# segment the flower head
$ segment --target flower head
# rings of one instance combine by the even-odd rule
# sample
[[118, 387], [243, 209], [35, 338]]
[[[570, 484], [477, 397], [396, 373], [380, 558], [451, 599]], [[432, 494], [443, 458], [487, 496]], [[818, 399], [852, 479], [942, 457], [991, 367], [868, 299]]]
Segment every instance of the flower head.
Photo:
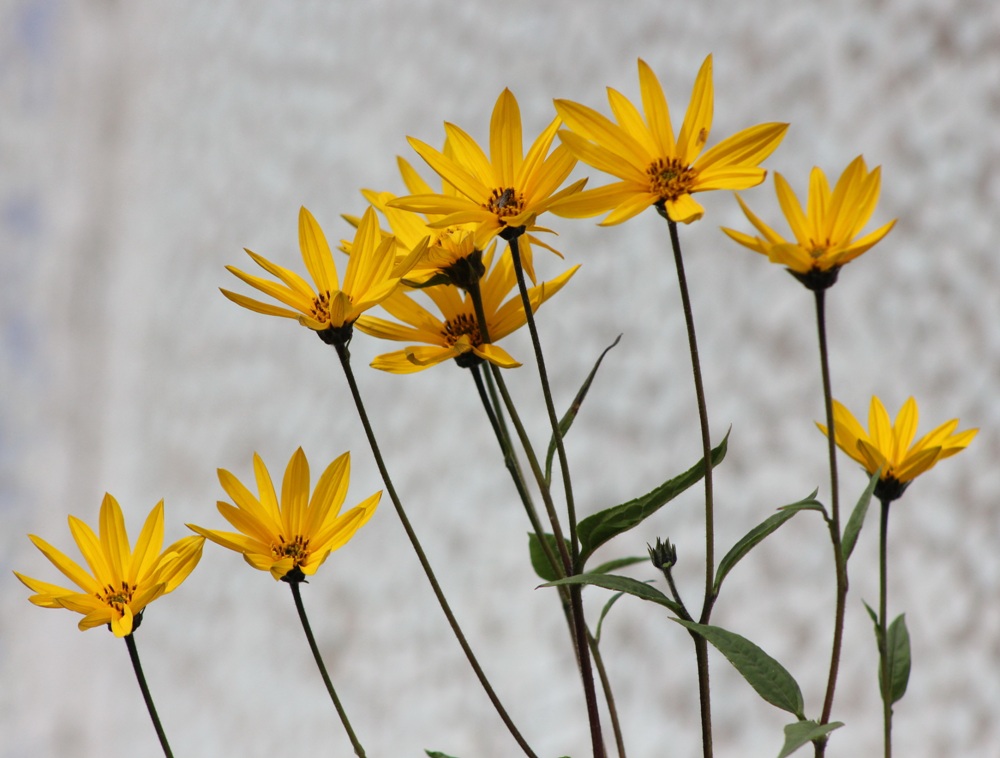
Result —
[[176, 589], [196, 566], [201, 556], [204, 539], [198, 536], [185, 537], [174, 543], [161, 553], [164, 533], [162, 499], [147, 517], [133, 551], [130, 546], [121, 509], [113, 496], [105, 494], [99, 515], [99, 536], [87, 525], [73, 516], [68, 516], [70, 531], [89, 568], [89, 572], [38, 536], [28, 535], [32, 542], [79, 590], [67, 589], [15, 573], [19, 580], [36, 594], [28, 599], [36, 605], [47, 608], [64, 608], [85, 615], [79, 623], [80, 631], [108, 624], [116, 637], [127, 637], [138, 627], [145, 607], [159, 597]]
[[305, 265], [315, 285], [315, 289], [297, 274], [273, 263], [250, 251], [246, 251], [257, 264], [281, 282], [279, 283], [247, 274], [231, 265], [226, 268], [249, 285], [289, 307], [283, 307], [263, 302], [223, 289], [223, 294], [237, 304], [263, 314], [297, 319], [300, 324], [321, 333], [353, 324], [360, 314], [377, 304], [390, 295], [406, 272], [406, 264], [396, 261], [394, 238], [381, 235], [375, 211], [369, 207], [360, 221], [352, 245], [343, 285], [339, 281], [331, 249], [321, 228], [311, 213], [303, 207], [299, 215], [299, 243]]
[[216, 506], [223, 516], [239, 533], [211, 530], [189, 524], [189, 528], [212, 541], [243, 554], [245, 561], [256, 569], [269, 571], [276, 580], [301, 581], [304, 576], [312, 575], [332, 552], [346, 544], [374, 513], [381, 496], [381, 490], [345, 513], [339, 513], [346, 497], [350, 470], [350, 453], [342, 454], [326, 468], [310, 498], [310, 474], [306, 457], [300, 447], [292, 456], [287, 466], [282, 483], [280, 502], [265, 464], [256, 453], [253, 458], [254, 472], [259, 495], [255, 497], [231, 472], [220, 469], [218, 473], [220, 484], [236, 505], [219, 501]]
[[753, 236], [730, 229], [722, 229], [733, 240], [769, 258], [772, 262], [784, 265], [809, 286], [811, 278], [820, 284], [834, 278], [840, 267], [861, 255], [881, 240], [894, 227], [895, 219], [865, 236], [859, 236], [874, 212], [880, 194], [880, 167], [868, 171], [862, 156], [858, 156], [846, 167], [831, 193], [826, 176], [820, 168], [814, 167], [811, 173], [807, 206], [805, 212], [782, 174], [775, 174], [775, 188], [780, 205], [796, 240], [788, 242], [753, 214], [741, 198], [737, 198], [746, 216], [761, 236]]
[[[931, 431], [914, 443], [918, 420], [918, 408], [912, 397], [905, 402], [893, 423], [879, 397], [872, 397], [869, 413], [869, 433], [840, 402], [834, 401], [834, 423], [836, 444], [870, 474], [880, 471], [880, 480], [876, 487], [875, 495], [887, 501], [898, 498], [913, 479], [934, 466], [938, 461], [956, 454], [969, 445], [977, 433], [977, 428], [957, 433], [958, 419], [953, 419]], [[826, 426], [816, 423], [823, 433], [828, 434]]]
[[[359, 320], [357, 326], [361, 331], [380, 338], [422, 344], [379, 356], [372, 363], [372, 367], [395, 373], [412, 373], [453, 358], [462, 366], [470, 366], [482, 359], [504, 368], [516, 367], [520, 364], [493, 342], [501, 339], [525, 324], [526, 318], [519, 294], [507, 299], [517, 282], [510, 253], [507, 249], [479, 284], [489, 340], [484, 339], [471, 295], [451, 285], [435, 285], [421, 290], [434, 302], [442, 316], [436, 316], [413, 300], [409, 293], [401, 290], [382, 303], [382, 307], [404, 324], [366, 315]], [[533, 312], [546, 300], [560, 290], [579, 267], [575, 266], [556, 278], [531, 288], [528, 292]], [[492, 258], [492, 250], [484, 257], [484, 266], [489, 270]]]
[[475, 224], [474, 247], [482, 251], [493, 237], [502, 232], [518, 233], [522, 229], [534, 230], [536, 217], [547, 210], [554, 202], [578, 192], [585, 183], [584, 179], [558, 191], [577, 161], [568, 150], [560, 146], [549, 152], [560, 123], [557, 118], [538, 136], [525, 155], [523, 149], [520, 111], [514, 95], [506, 88], [498, 98], [491, 117], [489, 157], [465, 131], [450, 123], [445, 124], [446, 146], [444, 153], [414, 138], [407, 138], [412, 147], [455, 192], [421, 192], [393, 200], [390, 205], [410, 211], [440, 217], [430, 225], [439, 228], [468, 223]]
[[702, 217], [704, 210], [692, 197], [693, 193], [717, 189], [739, 190], [762, 183], [767, 172], [758, 165], [773, 152], [784, 137], [788, 124], [766, 123], [740, 131], [704, 152], [713, 120], [712, 56], [707, 57], [700, 69], [679, 135], [675, 137], [665, 96], [657, 77], [641, 58], [638, 65], [643, 114], [619, 92], [608, 87], [608, 98], [614, 122], [591, 108], [566, 100], [555, 100], [555, 108], [568, 128], [559, 132], [560, 139], [578, 159], [621, 180], [610, 185], [586, 191], [556, 204], [550, 209], [559, 216], [590, 217], [611, 210], [601, 225], [618, 224], [655, 205], [674, 222], [690, 223]]

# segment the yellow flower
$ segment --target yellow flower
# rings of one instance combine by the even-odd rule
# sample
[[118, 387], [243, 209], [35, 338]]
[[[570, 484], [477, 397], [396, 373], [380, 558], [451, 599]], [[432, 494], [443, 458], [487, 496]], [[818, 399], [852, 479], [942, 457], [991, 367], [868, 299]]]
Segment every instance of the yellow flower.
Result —
[[691, 197], [693, 193], [720, 189], [737, 190], [756, 186], [763, 181], [767, 171], [757, 166], [774, 151], [783, 138], [788, 124], [766, 123], [740, 131], [702, 154], [713, 122], [712, 56], [708, 56], [700, 69], [679, 136], [675, 139], [666, 99], [656, 75], [644, 61], [638, 60], [640, 89], [645, 121], [637, 108], [619, 92], [608, 87], [608, 98], [616, 123], [587, 106], [564, 100], [555, 100], [555, 108], [569, 129], [558, 132], [561, 140], [579, 160], [622, 180], [584, 193], [555, 204], [550, 210], [559, 216], [588, 217], [612, 210], [601, 225], [620, 224], [650, 206], [657, 206], [674, 222], [690, 223], [702, 217], [705, 209]]
[[130, 549], [122, 512], [116, 500], [106, 493], [99, 512], [99, 538], [89, 526], [73, 516], [69, 516], [70, 531], [89, 568], [90, 573], [39, 537], [28, 535], [32, 542], [62, 573], [79, 587], [82, 592], [39, 581], [15, 572], [20, 581], [37, 594], [28, 599], [33, 603], [44, 608], [64, 608], [85, 615], [78, 625], [80, 631], [108, 624], [116, 637], [127, 637], [138, 627], [145, 607], [159, 597], [176, 589], [196, 566], [201, 556], [204, 538], [196, 536], [182, 538], [160, 553], [163, 541], [163, 500], [156, 505], [145, 521], [134, 550]]
[[360, 221], [352, 244], [342, 289], [338, 277], [331, 249], [321, 228], [311, 213], [303, 207], [299, 215], [299, 243], [305, 265], [316, 286], [315, 290], [300, 276], [247, 250], [252, 259], [266, 271], [280, 280], [280, 284], [260, 277], [249, 275], [229, 265], [227, 269], [249, 285], [283, 303], [287, 308], [263, 302], [223, 289], [223, 294], [237, 304], [263, 314], [297, 319], [300, 324], [319, 332], [351, 325], [361, 313], [387, 298], [396, 287], [409, 261], [396, 262], [394, 239], [381, 234], [374, 209], [369, 208]]
[[[969, 445], [979, 430], [971, 429], [955, 434], [959, 420], [955, 418], [936, 428], [914, 443], [918, 420], [918, 408], [912, 397], [905, 402], [893, 424], [879, 397], [872, 397], [869, 413], [869, 433], [840, 402], [834, 401], [834, 423], [836, 444], [870, 474], [882, 470], [875, 494], [883, 499], [890, 500], [898, 498], [913, 479], [934, 466], [938, 461], [956, 454]], [[816, 423], [823, 433], [827, 434], [826, 426]]]
[[805, 212], [783, 176], [775, 173], [775, 188], [781, 208], [795, 237], [794, 242], [787, 241], [753, 214], [741, 198], [737, 198], [747, 218], [762, 236], [753, 236], [729, 229], [722, 229], [733, 240], [800, 275], [817, 275], [836, 270], [865, 252], [881, 240], [894, 227], [895, 219], [863, 237], [858, 236], [874, 212], [880, 194], [880, 166], [868, 172], [862, 156], [858, 156], [846, 167], [831, 193], [826, 176], [820, 168], [814, 167], [811, 173], [807, 207]]
[[414, 138], [408, 138], [410, 145], [456, 192], [421, 192], [393, 200], [389, 205], [407, 210], [441, 217], [429, 225], [439, 228], [468, 223], [475, 224], [474, 246], [482, 251], [494, 236], [507, 229], [516, 234], [520, 228], [535, 229], [536, 217], [547, 210], [551, 204], [580, 190], [587, 180], [579, 181], [557, 192], [576, 164], [576, 159], [562, 145], [549, 152], [559, 126], [559, 119], [555, 119], [537, 138], [525, 156], [523, 149], [520, 111], [514, 95], [506, 88], [495, 103], [490, 126], [490, 153], [489, 157], [465, 131], [450, 123], [445, 123], [446, 139], [445, 151], [441, 152]]
[[381, 496], [381, 490], [345, 513], [339, 513], [347, 494], [350, 469], [350, 455], [346, 452], [333, 461], [322, 474], [310, 499], [309, 465], [300, 447], [292, 456], [287, 466], [282, 483], [280, 503], [268, 471], [262, 459], [255, 452], [253, 462], [259, 496], [255, 497], [231, 472], [220, 469], [218, 475], [221, 485], [235, 505], [219, 501], [216, 506], [223, 516], [239, 533], [211, 530], [189, 524], [189, 528], [218, 544], [243, 554], [245, 561], [256, 569], [269, 571], [276, 580], [299, 581], [315, 572], [331, 553], [346, 544], [374, 513]]
[[[406, 325], [367, 315], [357, 321], [358, 328], [367, 334], [396, 341], [425, 343], [376, 357], [371, 366], [394, 373], [412, 373], [454, 357], [463, 368], [483, 359], [506, 369], [521, 365], [494, 343], [527, 323], [519, 294], [505, 300], [517, 283], [510, 254], [507, 249], [497, 263], [481, 281], [480, 288], [490, 341], [483, 339], [471, 296], [450, 285], [437, 285], [423, 289], [441, 312], [443, 320], [416, 303], [405, 291], [399, 291], [382, 303], [382, 307]], [[546, 300], [560, 290], [579, 267], [575, 266], [554, 279], [531, 288], [528, 292], [533, 312]], [[489, 269], [492, 257], [492, 250], [485, 255], [484, 264]]]

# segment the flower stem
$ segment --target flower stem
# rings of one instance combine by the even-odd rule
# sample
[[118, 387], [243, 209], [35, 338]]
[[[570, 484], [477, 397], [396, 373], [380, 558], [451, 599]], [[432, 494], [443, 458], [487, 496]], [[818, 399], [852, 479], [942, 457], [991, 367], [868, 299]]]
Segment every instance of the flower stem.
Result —
[[[825, 317], [825, 289], [815, 289], [814, 293], [823, 390], [828, 444], [831, 496], [831, 509], [828, 524], [834, 557], [836, 580], [836, 598], [834, 627], [828, 680], [820, 724], [828, 723], [831, 715], [841, 655], [848, 584], [846, 561], [842, 547], [836, 448], [836, 437], [833, 418], [833, 402], [831, 385]], [[825, 737], [814, 742], [816, 758], [824, 757], [827, 741]]]
[[891, 758], [892, 752], [891, 730], [892, 726], [892, 685], [889, 667], [889, 659], [887, 621], [887, 556], [888, 522], [891, 500], [881, 498], [880, 540], [879, 547], [880, 585], [879, 618], [879, 646], [881, 681], [881, 693], [883, 705], [884, 758]]
[[353, 729], [346, 713], [337, 695], [325, 666], [315, 639], [301, 598], [300, 587], [301, 581], [289, 581], [296, 608], [311, 651], [319, 670], [324, 683], [336, 710], [351, 742], [355, 753], [360, 758], [365, 758], [366, 754]]
[[334, 343], [339, 358], [374, 458], [399, 519], [438, 602], [454, 634], [480, 683], [506, 727], [524, 753], [530, 758], [538, 758], [517, 728], [499, 699], [472, 650], [439, 584], [393, 485], [371, 425], [351, 367], [347, 338]]
[[[666, 216], [666, 210], [657, 209], [667, 219], [688, 337], [701, 433], [704, 469], [706, 550], [705, 591], [703, 606], [699, 623], [708, 624], [715, 600], [714, 587], [715, 566], [714, 551], [714, 517], [713, 472], [709, 424], [692, 308], [684, 268], [676, 222]], [[703, 758], [710, 758], [713, 754], [709, 668], [706, 639], [692, 632], [695, 647], [699, 682], [699, 693], [702, 728]]]
[[129, 654], [145, 703], [164, 754], [168, 758], [174, 758], [154, 705], [140, 662], [133, 634], [129, 634], [124, 638], [126, 643]]
[[[555, 410], [549, 382], [520, 256], [518, 238], [523, 230], [504, 237], [508, 242], [526, 320], [534, 351], [542, 392], [553, 437], [556, 445], [565, 492], [571, 556], [571, 570], [575, 575], [579, 570], [579, 546], [575, 505], [567, 457]], [[606, 754], [603, 739], [587, 636], [587, 629], [582, 606], [582, 587], [573, 584], [570, 588], [570, 595], [577, 652], [591, 730], [594, 758], [603, 758]]]

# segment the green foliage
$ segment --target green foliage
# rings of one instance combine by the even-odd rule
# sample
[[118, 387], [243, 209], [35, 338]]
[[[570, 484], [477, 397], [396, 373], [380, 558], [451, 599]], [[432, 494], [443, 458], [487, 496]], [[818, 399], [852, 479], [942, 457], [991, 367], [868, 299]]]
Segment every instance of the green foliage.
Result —
[[630, 577], [608, 574], [589, 573], [576, 575], [549, 582], [542, 586], [587, 585], [593, 585], [614, 591], [632, 595], [662, 605], [678, 615], [683, 615], [684, 611], [679, 604], [650, 585]]
[[784, 727], [785, 741], [778, 758], [786, 758], [804, 745], [822, 738], [834, 730], [842, 726], [843, 722], [832, 722], [822, 725], [814, 721], [798, 721]]
[[594, 568], [590, 573], [609, 573], [618, 569], [640, 563], [644, 563], [649, 560], [647, 556], [632, 556], [612, 560], [601, 564]]
[[[532, 532], [528, 534], [530, 559], [537, 576], [548, 582], [554, 581], [562, 575], [558, 568], [552, 566], [536, 534]], [[558, 562], [560, 554], [557, 541], [554, 535], [546, 533], [543, 536], [554, 557]], [[568, 541], [564, 540], [567, 551], [571, 550]]]
[[456, 758], [454, 757], [439, 751], [425, 750], [426, 755], [430, 758]]
[[[704, 475], [704, 464], [703, 459], [682, 474], [667, 481], [645, 495], [620, 505], [603, 510], [580, 521], [577, 531], [581, 543], [580, 566], [584, 565], [586, 560], [601, 546], [616, 536], [633, 528], [657, 511], [661, 507], [702, 479]], [[717, 466], [724, 458], [727, 450], [728, 433], [722, 442], [712, 450], [711, 458], [713, 467]]]
[[[899, 615], [888, 627], [886, 631], [887, 640], [883, 640], [878, 614], [866, 603], [864, 604], [874, 624], [876, 638], [880, 655], [886, 655], [888, 659], [888, 666], [891, 688], [889, 694], [889, 704], [893, 704], [902, 698], [907, 688], [911, 665], [911, 655], [909, 637], [905, 622], [905, 614]], [[882, 666], [880, 660], [879, 673], [880, 692], [885, 692]]]
[[713, 588], [713, 594], [718, 595], [722, 582], [735, 565], [757, 545], [797, 513], [802, 510], [815, 510], [823, 507], [814, 499], [817, 493], [814, 489], [812, 494], [806, 498], [795, 503], [785, 506], [764, 521], [753, 528], [730, 549], [720, 562], [718, 567]]
[[[620, 333], [612, 344], [603, 350], [592, 369], [578, 391], [570, 407], [560, 420], [558, 425], [559, 439], [564, 438], [575, 418], [590, 387], [598, 369], [607, 353], [619, 343], [622, 335]], [[547, 484], [551, 484], [551, 476], [553, 460], [557, 447], [557, 437], [553, 434], [548, 447], [545, 466], [545, 480]]]
[[881, 468], [871, 478], [869, 483], [859, 499], [845, 526], [841, 545], [845, 563], [850, 556], [855, 546], [866, 516], [873, 492], [880, 478]]
[[752, 642], [739, 635], [716, 626], [705, 625], [679, 619], [673, 620], [702, 637], [718, 649], [733, 665], [757, 693], [767, 702], [802, 719], [804, 704], [799, 685], [787, 670], [777, 661]]
[[598, 644], [600, 643], [602, 626], [605, 618], [613, 606], [625, 593], [623, 592], [617, 592], [609, 599], [602, 609], [594, 634], [594, 641]]

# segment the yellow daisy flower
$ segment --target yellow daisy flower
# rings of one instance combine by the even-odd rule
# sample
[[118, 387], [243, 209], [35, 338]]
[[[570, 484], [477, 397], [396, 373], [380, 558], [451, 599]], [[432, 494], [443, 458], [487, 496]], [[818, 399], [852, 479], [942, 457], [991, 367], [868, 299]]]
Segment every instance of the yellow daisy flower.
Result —
[[[979, 430], [971, 429], [955, 434], [959, 420], [953, 419], [939, 426], [914, 443], [918, 420], [918, 408], [912, 396], [905, 402], [893, 423], [879, 397], [872, 397], [869, 413], [869, 429], [867, 433], [853, 415], [840, 402], [834, 401], [834, 423], [836, 444], [870, 474], [882, 470], [875, 494], [886, 501], [898, 498], [913, 479], [933, 467], [938, 461], [956, 454], [969, 445]], [[816, 423], [820, 430], [827, 435], [827, 426]]]
[[679, 135], [675, 139], [665, 95], [655, 74], [643, 60], [638, 61], [640, 90], [645, 120], [636, 107], [619, 92], [608, 87], [608, 98], [615, 122], [588, 107], [566, 100], [555, 100], [556, 111], [569, 129], [559, 131], [560, 138], [578, 159], [621, 180], [612, 184], [586, 191], [553, 205], [550, 210], [560, 216], [589, 217], [611, 210], [601, 225], [619, 224], [654, 205], [676, 223], [690, 223], [702, 217], [705, 209], [691, 197], [693, 193], [720, 189], [737, 190], [756, 186], [764, 180], [767, 171], [757, 166], [776, 149], [789, 125], [780, 123], [763, 124], [740, 131], [702, 154], [712, 125], [713, 109], [712, 58], [710, 54], [701, 66]]
[[255, 312], [299, 320], [300, 324], [321, 333], [353, 324], [360, 314], [388, 297], [397, 286], [407, 267], [423, 250], [419, 246], [410, 258], [402, 262], [396, 260], [394, 239], [381, 234], [375, 212], [370, 207], [361, 219], [354, 238], [342, 288], [339, 281], [331, 249], [321, 228], [311, 213], [303, 207], [299, 215], [299, 240], [302, 256], [316, 289], [294, 272], [277, 265], [250, 251], [245, 250], [257, 264], [281, 282], [279, 283], [248, 274], [230, 265], [228, 270], [249, 285], [283, 303], [287, 308], [263, 302], [223, 289], [223, 294], [232, 301]]
[[280, 503], [268, 471], [262, 459], [255, 452], [253, 460], [255, 477], [259, 495], [255, 497], [231, 472], [220, 469], [218, 475], [221, 485], [236, 505], [221, 501], [216, 504], [223, 517], [240, 533], [211, 530], [189, 524], [189, 528], [213, 542], [243, 554], [244, 560], [256, 569], [269, 571], [276, 580], [299, 581], [315, 572], [331, 553], [346, 544], [374, 513], [381, 496], [381, 490], [345, 513], [339, 513], [347, 494], [350, 469], [350, 454], [345, 452], [326, 467], [310, 499], [310, 474], [307, 458], [300, 447], [292, 456], [287, 466], [282, 483]]
[[556, 118], [538, 137], [524, 155], [520, 111], [514, 95], [506, 88], [495, 103], [490, 126], [490, 157], [463, 129], [446, 122], [446, 148], [444, 153], [412, 137], [407, 139], [414, 149], [456, 192], [420, 192], [392, 200], [389, 205], [406, 210], [441, 217], [429, 225], [439, 228], [469, 223], [475, 224], [474, 246], [482, 251], [494, 236], [503, 232], [519, 234], [522, 229], [535, 230], [536, 217], [547, 210], [552, 203], [578, 192], [587, 180], [581, 180], [557, 192], [576, 164], [576, 160], [568, 150], [559, 145], [549, 153], [560, 123]]
[[895, 219], [865, 236], [858, 237], [874, 212], [880, 194], [880, 167], [868, 171], [862, 156], [858, 156], [846, 167], [831, 193], [826, 176], [820, 168], [814, 167], [811, 172], [807, 206], [805, 212], [782, 174], [775, 174], [775, 188], [781, 208], [795, 237], [794, 243], [787, 241], [753, 214], [741, 198], [737, 198], [745, 214], [761, 236], [753, 236], [727, 228], [722, 229], [733, 240], [802, 276], [812, 275], [822, 280], [819, 275], [837, 271], [840, 267], [861, 255], [881, 240], [894, 227]]
[[29, 598], [30, 602], [44, 608], [64, 608], [84, 615], [78, 626], [81, 631], [107, 624], [117, 637], [127, 637], [138, 627], [145, 607], [158, 598], [176, 589], [200, 561], [204, 539], [197, 536], [184, 537], [160, 553], [163, 541], [163, 500], [159, 502], [147, 517], [133, 551], [130, 546], [121, 509], [114, 497], [106, 493], [99, 513], [99, 538], [90, 527], [74, 516], [69, 516], [70, 531], [82, 555], [90, 569], [89, 573], [70, 558], [37, 536], [28, 535], [32, 542], [64, 575], [77, 585], [82, 592], [39, 581], [15, 572], [17, 578], [36, 594]]
[[[488, 342], [483, 339], [471, 296], [450, 285], [436, 285], [422, 290], [436, 305], [443, 318], [437, 316], [418, 304], [404, 291], [399, 291], [382, 303], [382, 307], [405, 324], [400, 324], [367, 315], [358, 320], [357, 327], [365, 333], [385, 339], [425, 344], [378, 356], [371, 365], [375, 368], [394, 373], [412, 373], [453, 358], [463, 367], [471, 366], [480, 360], [485, 360], [506, 369], [522, 365], [494, 343], [526, 324], [526, 318], [519, 294], [506, 299], [517, 283], [510, 254], [508, 249], [479, 284], [489, 338]], [[580, 266], [575, 266], [554, 279], [531, 288], [528, 292], [533, 312], [546, 300], [560, 290]], [[485, 255], [484, 264], [488, 269], [492, 259], [492, 250]]]

